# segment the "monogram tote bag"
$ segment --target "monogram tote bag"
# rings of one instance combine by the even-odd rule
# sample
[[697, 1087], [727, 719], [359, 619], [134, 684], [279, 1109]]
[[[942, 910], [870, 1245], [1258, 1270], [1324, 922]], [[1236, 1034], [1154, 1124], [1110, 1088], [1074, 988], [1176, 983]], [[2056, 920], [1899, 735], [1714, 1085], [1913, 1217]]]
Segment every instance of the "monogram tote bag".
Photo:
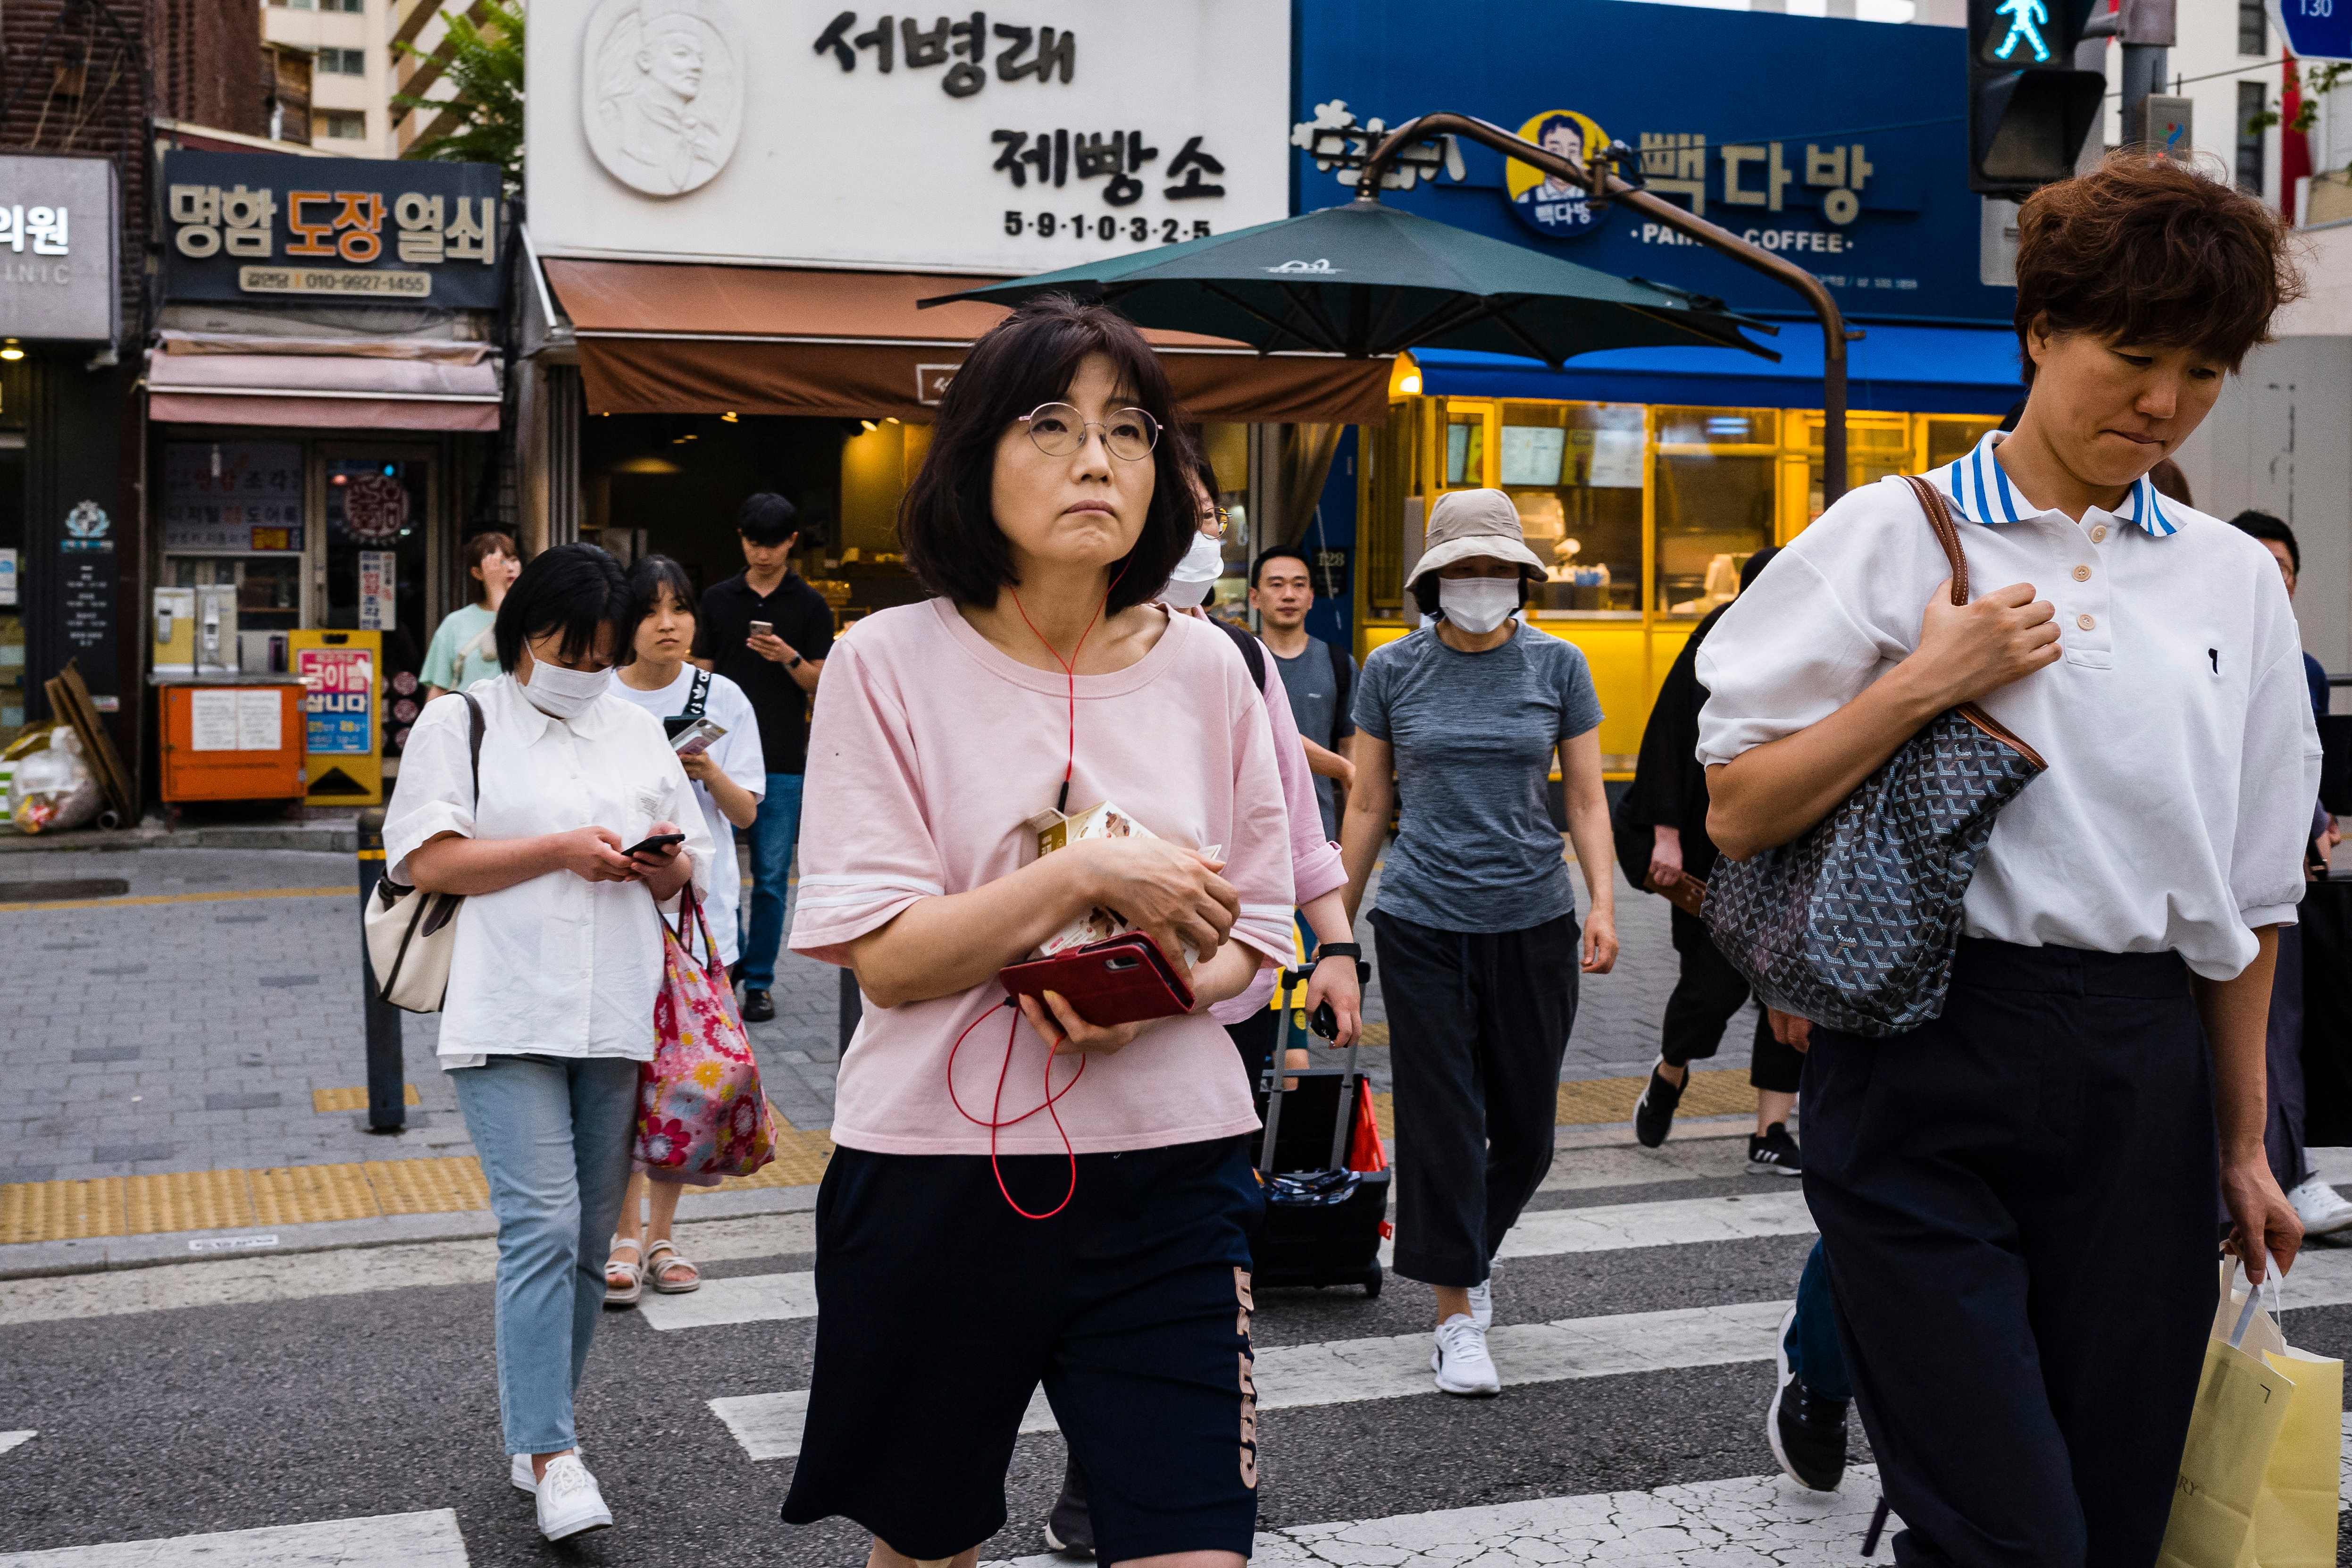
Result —
[[[1701, 912], [1716, 942], [1763, 1004], [1867, 1038], [1897, 1035], [1939, 1016], [1944, 1006], [1967, 889], [1999, 812], [2047, 767], [2034, 750], [1970, 702], [1946, 710], [1910, 738], [1822, 822], [1790, 842], [1741, 861], [1720, 860], [1708, 883]], [[1922, 477], [1906, 476], [1950, 563], [1952, 604], [1969, 603], [1969, 573], [1957, 527], [1941, 494]]]

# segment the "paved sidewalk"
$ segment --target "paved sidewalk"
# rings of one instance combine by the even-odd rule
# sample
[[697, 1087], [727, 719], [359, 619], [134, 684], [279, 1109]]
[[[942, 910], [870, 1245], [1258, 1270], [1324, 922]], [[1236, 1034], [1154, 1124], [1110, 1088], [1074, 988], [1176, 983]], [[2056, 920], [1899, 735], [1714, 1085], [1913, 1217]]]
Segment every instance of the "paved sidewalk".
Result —
[[[355, 859], [346, 855], [278, 850], [155, 848], [134, 854], [17, 853], [0, 870], [0, 1014], [13, 1025], [0, 1038], [1, 1128], [0, 1226], [29, 1239], [438, 1212], [478, 1204], [475, 1153], [434, 1052], [437, 1018], [404, 1015], [406, 1069], [412, 1095], [408, 1130], [392, 1137], [367, 1132]], [[750, 1028], [772, 1100], [803, 1140], [761, 1185], [813, 1181], [827, 1151], [837, 1053], [838, 971], [785, 953], [778, 968], [777, 1019]], [[1588, 976], [1562, 1080], [1624, 1079], [1645, 1072], [1675, 969], [1664, 903], [1620, 884], [1620, 964], [1609, 976]], [[1563, 1121], [1589, 1122], [1612, 1116], [1623, 1084], [1593, 1082], [1593, 1095], [1563, 1095]], [[1368, 1001], [1368, 1064], [1377, 1091], [1389, 1089], [1385, 1018], [1376, 981]], [[44, 1184], [215, 1172], [209, 1184], [71, 1189]], [[30, 885], [117, 880], [126, 890], [91, 901], [55, 898]], [[1744, 1068], [1748, 1025], [1735, 1021], [1717, 1068]], [[387, 1173], [381, 1162], [430, 1163]]]

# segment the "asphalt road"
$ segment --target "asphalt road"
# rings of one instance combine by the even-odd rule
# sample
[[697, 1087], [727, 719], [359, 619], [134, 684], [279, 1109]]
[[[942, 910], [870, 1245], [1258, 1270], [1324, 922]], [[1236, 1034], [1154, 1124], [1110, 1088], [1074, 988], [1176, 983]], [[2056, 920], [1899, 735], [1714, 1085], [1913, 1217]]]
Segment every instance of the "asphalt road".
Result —
[[[637, 1311], [606, 1314], [579, 1404], [586, 1455], [618, 1517], [615, 1529], [557, 1548], [538, 1538], [529, 1500], [507, 1484], [496, 1409], [487, 1243], [450, 1243], [361, 1253], [175, 1265], [163, 1270], [0, 1284], [0, 1565], [49, 1550], [447, 1510], [466, 1564], [851, 1564], [863, 1561], [866, 1538], [844, 1521], [789, 1530], [776, 1521], [793, 1460], [752, 1460], [709, 1400], [806, 1388], [814, 1321], [783, 1317], [658, 1331]], [[1665, 1365], [1707, 1342], [1704, 1326], [1643, 1328], [1625, 1353], [1658, 1363], [1611, 1375], [1564, 1375], [1555, 1364], [1488, 1401], [1453, 1400], [1412, 1379], [1307, 1394], [1291, 1361], [1327, 1342], [1426, 1335], [1428, 1291], [1395, 1279], [1377, 1301], [1354, 1290], [1259, 1292], [1261, 1531], [1667, 1488], [1630, 1509], [1682, 1507], [1708, 1528], [1652, 1526], [1649, 1552], [1555, 1544], [1542, 1561], [1859, 1563], [1859, 1522], [1789, 1526], [1785, 1544], [1754, 1508], [1710, 1504], [1705, 1485], [1672, 1504], [1677, 1487], [1773, 1474], [1761, 1429], [1773, 1372], [1754, 1327], [1718, 1364]], [[1722, 1139], [1697, 1176], [1659, 1166], [1659, 1181], [1578, 1185], [1628, 1166], [1626, 1150], [1565, 1151], [1522, 1232], [1553, 1250], [1497, 1264], [1497, 1327], [1776, 1302], [1789, 1298], [1809, 1246], [1795, 1183], [1736, 1173], [1739, 1142]], [[789, 1274], [810, 1268], [805, 1216], [778, 1215], [689, 1229], [714, 1280]], [[1062, 1439], [1047, 1431], [1020, 1437], [1007, 1483], [1011, 1516], [982, 1558], [1033, 1555], [1063, 1468]], [[2291, 1340], [2328, 1355], [2352, 1352], [2352, 1304], [2290, 1311]], [[391, 1540], [372, 1522], [344, 1554], [283, 1555], [233, 1544], [206, 1562], [384, 1563], [364, 1542]], [[1759, 1484], [1774, 1518], [1816, 1519], [1821, 1502], [1778, 1480]], [[1328, 1563], [1401, 1563], [1410, 1552], [1319, 1545], [1311, 1553]], [[1865, 1519], [1875, 1482], [1859, 1472], [1832, 1504]], [[180, 1560], [100, 1552], [60, 1560], [93, 1568]], [[1421, 1548], [1418, 1564], [1468, 1563], [1483, 1546]], [[1503, 1536], [1523, 1510], [1506, 1510], [1462, 1527]], [[1427, 1353], [1418, 1338], [1381, 1353], [1406, 1367]], [[1310, 1547], [1262, 1537], [1261, 1556], [1287, 1560]], [[1497, 1352], [1507, 1385], [1536, 1353]]]

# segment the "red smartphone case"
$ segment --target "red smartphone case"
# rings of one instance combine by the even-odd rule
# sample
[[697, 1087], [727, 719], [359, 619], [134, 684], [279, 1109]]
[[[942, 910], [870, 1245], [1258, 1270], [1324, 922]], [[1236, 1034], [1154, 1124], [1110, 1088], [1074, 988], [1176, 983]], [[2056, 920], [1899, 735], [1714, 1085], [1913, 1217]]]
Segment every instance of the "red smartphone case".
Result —
[[1010, 994], [1039, 997], [1049, 989], [1068, 1000], [1083, 1019], [1098, 1027], [1184, 1015], [1194, 1007], [1193, 993], [1150, 937], [1141, 931], [1129, 933], [1069, 949], [1049, 957], [1008, 966], [999, 972], [999, 979]]

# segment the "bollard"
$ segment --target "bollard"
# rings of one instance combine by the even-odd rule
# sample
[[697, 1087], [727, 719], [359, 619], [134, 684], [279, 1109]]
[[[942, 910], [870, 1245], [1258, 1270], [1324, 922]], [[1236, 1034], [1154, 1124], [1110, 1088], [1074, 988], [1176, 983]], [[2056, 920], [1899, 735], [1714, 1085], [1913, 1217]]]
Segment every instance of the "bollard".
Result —
[[[406, 1107], [401, 1011], [382, 997], [373, 976], [362, 927], [360, 966], [362, 975], [369, 1107], [366, 1131], [396, 1135], [404, 1130]], [[364, 810], [359, 817], [357, 855], [360, 905], [363, 921], [368, 904], [384, 874], [383, 809]]]
[[837, 1050], [845, 1053], [860, 1019], [862, 1011], [862, 996], [853, 970], [845, 965], [839, 972]]

